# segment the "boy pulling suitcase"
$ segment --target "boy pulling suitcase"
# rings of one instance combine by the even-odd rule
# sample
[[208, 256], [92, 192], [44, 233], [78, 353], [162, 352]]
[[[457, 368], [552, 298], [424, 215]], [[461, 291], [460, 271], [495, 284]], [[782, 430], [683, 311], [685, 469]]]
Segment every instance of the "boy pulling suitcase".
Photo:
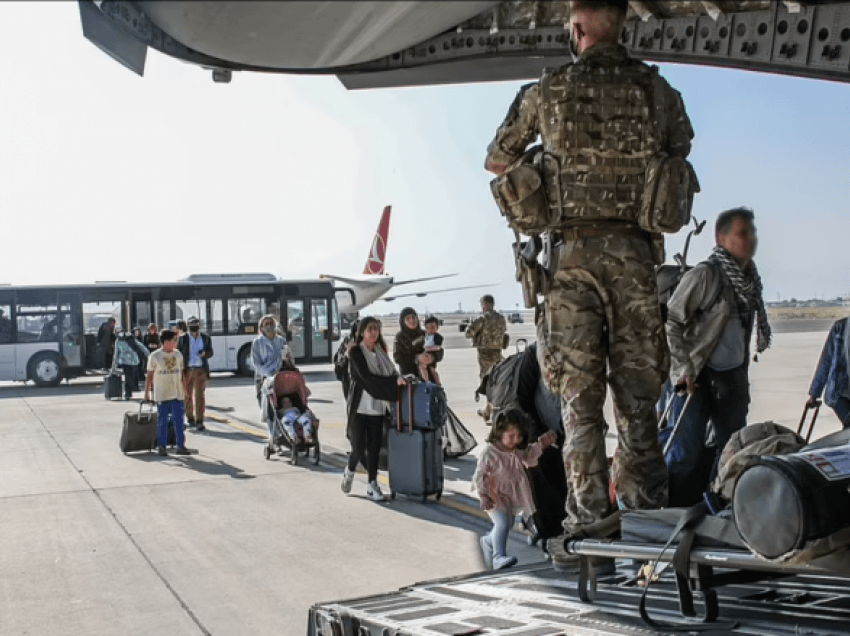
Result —
[[184, 415], [184, 381], [183, 374], [184, 362], [182, 354], [175, 350], [177, 339], [175, 332], [164, 328], [160, 333], [161, 348], [151, 354], [148, 363], [148, 373], [146, 379], [145, 400], [150, 400], [152, 389], [157, 405], [157, 447], [159, 456], [167, 456], [166, 446], [168, 441], [168, 425], [170, 417], [174, 424], [177, 446], [176, 455], [189, 455], [190, 451], [185, 448], [183, 423]]

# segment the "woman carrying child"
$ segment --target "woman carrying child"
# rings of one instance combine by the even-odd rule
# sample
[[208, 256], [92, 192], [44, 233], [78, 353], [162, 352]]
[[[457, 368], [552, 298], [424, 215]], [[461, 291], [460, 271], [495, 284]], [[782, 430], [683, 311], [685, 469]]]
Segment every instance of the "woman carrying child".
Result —
[[479, 539], [485, 564], [488, 569], [502, 569], [510, 567], [517, 563], [516, 557], [507, 555], [507, 540], [509, 532], [518, 514], [529, 516], [535, 512], [533, 498], [525, 468], [535, 466], [544, 449], [555, 442], [557, 436], [551, 431], [541, 436], [536, 443], [524, 449], [520, 448], [526, 436], [526, 417], [520, 410], [512, 409], [498, 414], [479, 458], [477, 467], [472, 480], [472, 491], [478, 491], [482, 510], [488, 513], [493, 523], [492, 531]]

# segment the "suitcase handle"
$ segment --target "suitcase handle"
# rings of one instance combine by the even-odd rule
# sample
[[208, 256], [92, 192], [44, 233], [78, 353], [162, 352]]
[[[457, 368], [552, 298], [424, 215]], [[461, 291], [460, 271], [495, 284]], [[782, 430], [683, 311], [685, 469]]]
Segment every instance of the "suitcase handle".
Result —
[[[415, 380], [409, 380], [407, 385], [408, 401], [408, 432], [413, 433], [413, 387]], [[398, 390], [397, 409], [396, 408], [397, 417], [397, 430], [402, 433], [401, 412], [402, 407], [401, 400], [401, 394], [402, 390], [401, 386]], [[407, 379], [412, 376], [405, 376], [405, 379]]]
[[156, 402], [152, 400], [147, 400], [141, 399], [143, 400], [139, 400], [139, 415], [141, 416], [144, 405], [147, 404], [150, 406], [149, 413], [154, 413], [154, 407], [156, 406]]
[[800, 420], [797, 431], [797, 435], [801, 435], [805, 420], [808, 412], [810, 408], [815, 409], [805, 437], [805, 442], [809, 443], [810, 439], [819, 411], [821, 404], [821, 399], [816, 399], [814, 407], [810, 407], [808, 401], [805, 403], [803, 413]]

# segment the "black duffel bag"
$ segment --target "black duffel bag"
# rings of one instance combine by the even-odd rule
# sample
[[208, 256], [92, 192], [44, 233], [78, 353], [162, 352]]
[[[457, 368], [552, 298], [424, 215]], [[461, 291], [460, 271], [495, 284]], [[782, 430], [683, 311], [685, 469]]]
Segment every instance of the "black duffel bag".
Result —
[[759, 457], [752, 465], [743, 471], [735, 486], [733, 506], [735, 520], [740, 536], [753, 551], [768, 559], [777, 559], [806, 548], [807, 543], [826, 537], [842, 529], [850, 527], [850, 445], [781, 455]]

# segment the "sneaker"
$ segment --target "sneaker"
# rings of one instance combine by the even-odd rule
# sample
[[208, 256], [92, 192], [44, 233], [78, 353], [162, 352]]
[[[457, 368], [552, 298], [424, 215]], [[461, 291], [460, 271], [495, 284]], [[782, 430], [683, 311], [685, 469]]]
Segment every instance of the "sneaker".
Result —
[[557, 571], [562, 572], [575, 572], [579, 569], [580, 556], [568, 553], [565, 549], [564, 544], [567, 537], [562, 534], [557, 537], [549, 538], [546, 544], [546, 551], [549, 555], [552, 561], [553, 568]]
[[511, 567], [517, 563], [517, 558], [513, 556], [493, 556], [493, 569], [498, 570], [505, 569]]
[[191, 454], [189, 450], [183, 446], [178, 446], [176, 452], [177, 455], [181, 455], [185, 456]]
[[344, 470], [343, 475], [341, 486], [342, 492], [346, 494], [350, 493], [354, 476], [354, 472], [349, 471], [347, 465]]
[[196, 432], [201, 432], [206, 430], [206, 428], [204, 424], [200, 422], [199, 421], [196, 425]]
[[485, 567], [485, 568], [489, 570], [493, 568], [493, 548], [488, 534], [480, 537], [479, 542]]
[[157, 450], [159, 456], [167, 456], [167, 451], [165, 447], [163, 446], [159, 446], [158, 445]]
[[368, 483], [367, 490], [367, 496], [374, 501], [379, 502], [383, 502], [385, 501], [383, 493], [376, 481], [374, 480]]
[[194, 418], [187, 418], [187, 425], [190, 427], [194, 427], [196, 426], [196, 422]]

